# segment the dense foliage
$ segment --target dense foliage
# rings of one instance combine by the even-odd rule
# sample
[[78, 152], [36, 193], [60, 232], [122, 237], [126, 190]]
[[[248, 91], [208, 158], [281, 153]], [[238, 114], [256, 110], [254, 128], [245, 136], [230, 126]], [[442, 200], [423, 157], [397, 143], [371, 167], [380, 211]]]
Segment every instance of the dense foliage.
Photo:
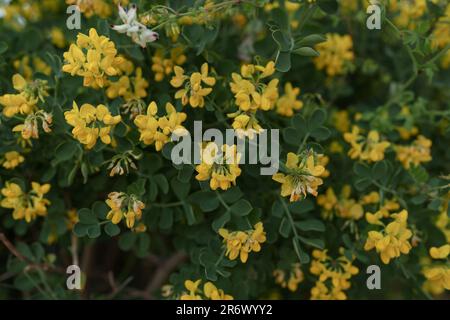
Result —
[[[450, 286], [448, 256], [450, 249], [449, 209], [450, 193], [450, 7], [446, 0], [309, 0], [141, 1], [91, 0], [0, 0], [0, 298], [60, 299], [103, 298], [140, 299], [244, 299], [271, 298], [292, 299], [445, 298]], [[171, 155], [177, 143], [170, 140], [175, 132], [180, 139], [194, 133], [194, 121], [202, 121], [203, 129], [236, 129], [240, 140], [253, 144], [264, 129], [279, 129], [279, 169], [274, 175], [261, 175], [262, 164], [237, 163], [243, 156], [235, 146], [224, 144], [215, 149], [210, 140], [191, 147], [212, 157], [215, 162], [175, 164]], [[68, 291], [66, 267], [78, 264], [82, 273], [82, 289]], [[366, 284], [370, 264], [381, 268], [381, 290], [369, 290]], [[76, 11], [65, 11], [75, 3], [81, 12], [80, 30], [68, 28], [77, 19]], [[368, 28], [367, 18], [379, 14], [380, 29]]]

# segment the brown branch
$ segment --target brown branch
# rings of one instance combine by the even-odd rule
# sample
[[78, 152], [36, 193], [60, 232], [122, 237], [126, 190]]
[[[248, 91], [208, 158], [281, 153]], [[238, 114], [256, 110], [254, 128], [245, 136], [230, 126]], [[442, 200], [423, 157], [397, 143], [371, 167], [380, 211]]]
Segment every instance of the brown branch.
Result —
[[32, 264], [32, 262], [20, 253], [16, 248], [7, 238], [4, 233], [0, 233], [0, 240], [10, 252], [20, 260], [26, 262], [30, 264]]
[[152, 298], [154, 292], [162, 286], [169, 276], [178, 266], [180, 264], [186, 260], [187, 256], [184, 252], [178, 252], [163, 262], [157, 269], [155, 274], [150, 281], [144, 291], [148, 294], [147, 298]]

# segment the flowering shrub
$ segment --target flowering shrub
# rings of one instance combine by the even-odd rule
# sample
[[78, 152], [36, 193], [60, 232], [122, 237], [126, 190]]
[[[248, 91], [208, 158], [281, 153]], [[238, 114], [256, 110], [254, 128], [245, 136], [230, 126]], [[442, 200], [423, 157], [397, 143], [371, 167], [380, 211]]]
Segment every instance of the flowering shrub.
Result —
[[[0, 297], [50, 299], [108, 298], [145, 299], [277, 299], [443, 298], [450, 288], [449, 252], [450, 248], [449, 210], [450, 192], [450, 6], [446, 0], [296, 0], [163, 1], [69, 0], [13, 0], [0, 3]], [[381, 287], [368, 287], [368, 270], [375, 265], [380, 268]], [[217, 133], [236, 132], [232, 142], [216, 140]], [[80, 269], [71, 281], [65, 269], [74, 265]], [[262, 173], [267, 157], [278, 160]], [[195, 132], [198, 123], [215, 134]], [[79, 19], [80, 29], [70, 27], [69, 20]], [[173, 159], [183, 144], [183, 160]], [[370, 27], [369, 19], [379, 20], [379, 28]], [[259, 153], [251, 159], [251, 147], [257, 145]], [[65, 13], [69, 5], [76, 5], [73, 15]], [[263, 134], [277, 131], [273, 141]], [[265, 139], [270, 150], [260, 151]], [[187, 140], [200, 133], [200, 140]]]

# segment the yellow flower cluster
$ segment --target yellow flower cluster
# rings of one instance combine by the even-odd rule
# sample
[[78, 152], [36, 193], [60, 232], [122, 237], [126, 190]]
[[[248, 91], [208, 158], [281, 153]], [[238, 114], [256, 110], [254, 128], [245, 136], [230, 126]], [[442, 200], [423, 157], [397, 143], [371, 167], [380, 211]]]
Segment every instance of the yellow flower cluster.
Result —
[[283, 288], [286, 288], [292, 292], [296, 292], [298, 290], [298, 286], [304, 279], [304, 275], [300, 267], [300, 263], [293, 263], [289, 272], [289, 277], [286, 277], [286, 273], [284, 270], [278, 269], [274, 270], [273, 275], [275, 278], [275, 282]]
[[170, 50], [169, 57], [165, 57], [165, 51], [162, 49], [157, 49], [155, 53], [152, 58], [152, 65], [151, 69], [154, 73], [154, 77], [155, 81], [159, 82], [163, 80], [167, 76], [173, 73], [174, 66], [179, 66], [183, 65], [186, 61], [187, 57], [183, 53], [184, 49], [180, 46], [181, 47], [176, 47]]
[[[111, 15], [112, 9], [109, 3], [104, 0], [66, 0], [66, 4], [71, 5], [77, 5], [81, 13], [83, 13], [88, 19], [94, 15], [96, 15], [102, 18], [106, 18]], [[126, 3], [127, 1], [121, 1]]]
[[323, 180], [319, 177], [324, 173], [325, 167], [318, 163], [318, 155], [311, 151], [308, 151], [303, 157], [291, 152], [287, 154], [286, 169], [286, 174], [280, 173], [274, 174], [272, 179], [282, 184], [281, 189], [281, 196], [285, 197], [290, 195], [290, 201], [294, 202], [306, 197], [308, 193], [317, 196], [317, 190], [319, 186], [323, 184]]
[[380, 220], [383, 216], [383, 212], [379, 211], [374, 214], [368, 213], [366, 215], [366, 220], [371, 224], [384, 226], [382, 231], [369, 231], [367, 240], [365, 244], [364, 249], [367, 251], [371, 250], [375, 248], [384, 264], [388, 264], [391, 259], [399, 257], [402, 254], [408, 254], [412, 247], [409, 240], [412, 236], [412, 231], [407, 228], [408, 211], [403, 210], [398, 213], [390, 214], [390, 218], [394, 220], [385, 226]]
[[155, 144], [155, 149], [158, 151], [162, 149], [166, 143], [170, 141], [170, 136], [173, 132], [180, 136], [186, 134], [186, 129], [181, 125], [186, 119], [187, 115], [182, 112], [177, 112], [173, 105], [170, 103], [166, 103], [165, 110], [166, 108], [166, 115], [160, 117], [157, 115], [158, 109], [157, 104], [152, 100], [147, 109], [147, 113], [144, 115], [139, 115], [134, 119], [134, 123], [138, 128], [140, 135], [140, 141], [147, 145]]
[[111, 133], [112, 128], [121, 121], [121, 115], [113, 116], [105, 105], [99, 105], [95, 107], [90, 104], [83, 104], [80, 109], [74, 100], [72, 109], [64, 113], [66, 122], [73, 127], [72, 131], [73, 137], [86, 146], [87, 149], [92, 149], [95, 145], [99, 137], [104, 144], [110, 144], [112, 140]]
[[13, 88], [20, 93], [14, 94], [5, 94], [0, 97], [0, 105], [3, 106], [3, 113], [6, 117], [10, 118], [18, 114], [29, 115], [37, 108], [36, 105], [39, 99], [43, 102], [44, 97], [48, 95], [47, 90], [47, 82], [42, 80], [36, 80], [28, 83], [20, 74], [15, 74], [12, 78]]
[[21, 74], [22, 74], [27, 81], [32, 81], [33, 71], [36, 72], [42, 73], [48, 76], [51, 74], [51, 67], [47, 64], [40, 58], [36, 56], [32, 58], [32, 66], [30, 63], [30, 56], [26, 55], [21, 59], [13, 61], [13, 64], [16, 70]]
[[[450, 43], [450, 4], [446, 6], [445, 14], [439, 18], [432, 33], [432, 48], [442, 48]], [[441, 63], [443, 68], [448, 68], [450, 65], [450, 49], [444, 55]]]
[[446, 290], [450, 290], [450, 268], [448, 262], [448, 258], [450, 251], [450, 244], [447, 244], [440, 247], [434, 247], [430, 248], [429, 253], [432, 258], [438, 260], [446, 260], [446, 262], [442, 263], [435, 264], [427, 266], [423, 269], [423, 273], [427, 281], [424, 284], [424, 289], [430, 292], [435, 295], [441, 294]]
[[143, 98], [147, 96], [147, 92], [146, 89], [149, 85], [147, 80], [142, 77], [142, 68], [136, 68], [134, 77], [130, 77], [129, 75], [124, 75], [120, 77], [117, 81], [109, 81], [107, 91], [106, 89], [106, 94], [108, 98], [113, 99], [119, 97], [123, 97], [126, 102], [133, 100], [137, 100]]
[[118, 224], [124, 217], [126, 221], [126, 225], [130, 230], [134, 227], [136, 220], [140, 220], [142, 217], [142, 211], [145, 207], [144, 203], [137, 199], [135, 195], [128, 195], [122, 192], [112, 192], [108, 194], [108, 198], [105, 202], [110, 208], [106, 218], [114, 224]]
[[353, 43], [351, 36], [347, 35], [332, 34], [328, 33], [326, 41], [316, 45], [316, 49], [320, 55], [313, 60], [318, 70], [322, 70], [325, 69], [327, 74], [332, 77], [337, 75], [341, 75], [347, 72], [346, 64], [354, 60]]
[[412, 0], [408, 1], [396, 0], [390, 0], [390, 10], [398, 13], [394, 20], [395, 24], [402, 28], [406, 27], [410, 29], [414, 29], [416, 25], [417, 20], [425, 14], [427, 9], [427, 5], [426, 0]]
[[[257, 110], [267, 111], [274, 108], [278, 100], [279, 95], [278, 90], [279, 79], [273, 79], [267, 83], [261, 80], [268, 78], [275, 73], [275, 65], [273, 61], [269, 61], [265, 66], [260, 65], [246, 64], [242, 66], [240, 74], [232, 73], [232, 81], [230, 85], [231, 90], [234, 95], [236, 104], [240, 109], [236, 112], [227, 115], [233, 119], [232, 127], [236, 130], [239, 137], [248, 136], [251, 140], [257, 134], [263, 130], [259, 124], [255, 114]], [[290, 92], [286, 92], [286, 95], [282, 101], [281, 108], [282, 112], [286, 112], [286, 108], [294, 108], [299, 105], [288, 105], [290, 101], [286, 101], [295, 95], [294, 100], [296, 97], [295, 89]]]
[[94, 28], [90, 28], [89, 35], [78, 33], [76, 44], [71, 44], [68, 51], [64, 53], [64, 58], [66, 63], [62, 68], [63, 71], [71, 74], [72, 76], [77, 75], [84, 78], [83, 85], [87, 87], [102, 88], [107, 84], [107, 76], [114, 76], [120, 74], [120, 65], [126, 62], [124, 58], [117, 56], [117, 51], [113, 42], [104, 36], [99, 36]]
[[266, 66], [249, 64], [243, 65], [240, 74], [232, 73], [232, 81], [230, 85], [231, 90], [234, 95], [236, 104], [241, 111], [250, 111], [255, 112], [259, 109], [260, 110], [267, 111], [273, 109], [278, 99], [278, 87], [279, 79], [273, 79], [267, 84], [262, 81], [261, 80], [271, 76], [275, 71], [275, 65], [273, 61], [269, 61]]
[[[189, 103], [191, 107], [196, 108], [198, 107], [203, 108], [205, 104], [204, 97], [210, 94], [212, 91], [211, 87], [215, 85], [216, 81], [214, 77], [208, 75], [209, 68], [207, 63], [204, 63], [201, 67], [201, 72], [194, 72], [189, 76], [185, 75], [184, 69], [179, 66], [174, 66], [173, 70], [175, 74], [169, 83], [175, 88], [181, 88], [176, 92], [175, 97], [177, 99], [181, 99], [183, 106], [187, 105]], [[210, 87], [203, 87], [204, 84]]]
[[203, 181], [210, 180], [210, 186], [212, 190], [220, 189], [225, 190], [236, 184], [237, 177], [241, 174], [241, 170], [239, 167], [239, 163], [241, 155], [237, 151], [236, 145], [230, 146], [225, 144], [221, 146], [221, 150], [214, 142], [208, 142], [201, 151], [201, 163], [195, 168], [198, 173], [195, 178], [199, 181]]
[[351, 284], [349, 280], [354, 275], [358, 274], [359, 270], [356, 266], [353, 266], [352, 261], [347, 258], [343, 253], [343, 249], [341, 247], [340, 252], [341, 256], [336, 259], [331, 258], [327, 253], [327, 250], [322, 251], [318, 250], [313, 250], [313, 260], [310, 267], [310, 273], [319, 277], [311, 291], [311, 300], [345, 300], [347, 297], [344, 291], [350, 288]]
[[19, 152], [15, 151], [10, 151], [5, 153], [4, 157], [5, 158], [0, 160], [0, 162], [5, 169], [11, 170], [18, 166], [19, 165], [24, 162], [24, 158]]
[[303, 107], [303, 102], [296, 97], [300, 94], [300, 88], [294, 88], [290, 82], [286, 82], [284, 89], [284, 93], [278, 100], [276, 104], [276, 109], [277, 113], [284, 116], [289, 117], [293, 116], [294, 111], [299, 110]]
[[202, 300], [206, 299], [213, 300], [232, 300], [234, 299], [231, 295], [225, 294], [223, 290], [218, 288], [211, 282], [206, 282], [203, 287], [203, 292], [198, 288], [201, 283], [201, 279], [194, 281], [190, 280], [186, 280], [184, 284], [186, 289], [188, 292], [183, 293], [180, 298], [180, 300]]
[[351, 148], [348, 153], [351, 159], [359, 159], [365, 161], [371, 162], [375, 162], [383, 160], [385, 151], [390, 145], [390, 143], [386, 141], [381, 141], [379, 133], [375, 130], [371, 130], [366, 138], [360, 134], [360, 128], [354, 125], [351, 132], [344, 133], [344, 140], [350, 144]]
[[245, 231], [237, 231], [231, 232], [223, 228], [219, 229], [219, 234], [223, 237], [223, 241], [226, 246], [226, 254], [230, 260], [235, 260], [238, 256], [243, 264], [248, 260], [249, 253], [254, 252], [259, 252], [261, 249], [261, 244], [266, 241], [266, 234], [264, 230], [262, 222], [258, 222], [260, 223], [255, 224], [253, 229]]
[[351, 198], [351, 185], [344, 185], [341, 191], [339, 198], [336, 195], [332, 187], [329, 187], [324, 194], [319, 195], [317, 198], [317, 203], [324, 209], [322, 214], [326, 217], [332, 217], [333, 213], [338, 217], [345, 219], [350, 219], [357, 220], [364, 216], [364, 211], [363, 205], [378, 203], [380, 199], [378, 192], [372, 192], [364, 197], [359, 201], [355, 199]]
[[396, 154], [397, 160], [399, 160], [402, 164], [405, 169], [410, 169], [411, 165], [416, 166], [424, 162], [428, 162], [432, 160], [431, 153], [430, 155], [431, 149], [432, 141], [428, 139], [421, 135], [419, 135], [413, 143], [409, 146], [404, 146], [398, 145], [394, 147]]
[[50, 184], [44, 184], [42, 185], [36, 182], [31, 183], [32, 190], [26, 194], [17, 183], [6, 182], [5, 186], [1, 191], [3, 198], [0, 203], [0, 206], [4, 208], [13, 209], [13, 218], [16, 220], [24, 219], [28, 223], [40, 216], [47, 216], [47, 207], [51, 202], [47, 199], [43, 196], [50, 191]]

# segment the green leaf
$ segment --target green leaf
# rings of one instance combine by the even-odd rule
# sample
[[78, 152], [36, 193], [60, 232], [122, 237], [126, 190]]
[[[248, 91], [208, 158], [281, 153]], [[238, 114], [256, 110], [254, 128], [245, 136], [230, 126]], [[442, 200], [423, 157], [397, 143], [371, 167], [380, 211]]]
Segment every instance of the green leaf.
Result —
[[357, 176], [369, 178], [371, 177], [371, 168], [364, 163], [360, 162], [355, 162], [355, 164], [353, 166], [353, 170]]
[[428, 182], [429, 177], [428, 173], [425, 168], [419, 165], [420, 166], [411, 167], [408, 171], [415, 181], [419, 183], [425, 183], [427, 180]]
[[300, 215], [308, 212], [314, 209], [314, 204], [310, 199], [306, 199], [304, 200], [291, 203], [288, 205], [289, 211], [294, 212], [292, 213], [298, 214]]
[[159, 228], [165, 230], [169, 229], [172, 227], [173, 223], [173, 211], [169, 208], [163, 208], [160, 218], [159, 223]]
[[326, 36], [319, 34], [312, 34], [302, 38], [296, 39], [295, 42], [296, 47], [310, 47], [322, 42], [326, 41]]
[[310, 47], [299, 47], [301, 48], [294, 49], [292, 52], [292, 53], [303, 56], [310, 57], [316, 57], [320, 55], [316, 50]]
[[144, 195], [145, 193], [145, 187], [146, 179], [141, 178], [131, 184], [127, 187], [127, 194], [132, 195], [134, 195], [140, 197]]
[[388, 168], [386, 163], [384, 162], [386, 161], [378, 161], [380, 162], [376, 162], [372, 169], [372, 177], [377, 180], [378, 180], [385, 177], [386, 176], [388, 172]]
[[4, 42], [2, 42], [4, 41], [0, 42], [0, 55], [7, 51], [8, 49], [8, 45]]
[[74, 234], [78, 237], [81, 238], [87, 235], [87, 230], [89, 226], [89, 225], [82, 224], [80, 223], [76, 223], [73, 229]]
[[194, 170], [193, 166], [189, 165], [184, 165], [180, 171], [178, 173], [178, 177], [179, 181], [185, 183], [189, 182], [191, 178], [194, 171]]
[[326, 121], [327, 115], [326, 111], [324, 109], [318, 108], [314, 110], [314, 111], [309, 119], [308, 124], [308, 125], [311, 131], [312, 130], [321, 126]]
[[251, 204], [246, 200], [245, 199], [241, 199], [232, 205], [230, 209], [231, 209], [232, 213], [238, 216], [245, 216], [249, 214], [252, 210], [253, 209]]
[[129, 251], [134, 245], [136, 241], [136, 234], [130, 231], [121, 235], [118, 242], [119, 248], [120, 248], [125, 251]]
[[158, 174], [153, 177], [153, 178], [156, 183], [163, 193], [166, 194], [169, 192], [169, 184], [167, 178], [162, 174]]
[[287, 31], [286, 31], [277, 30], [272, 33], [272, 36], [274, 40], [278, 45], [280, 51], [290, 51], [292, 46], [292, 39]]
[[326, 13], [329, 14], [333, 14], [337, 11], [338, 7], [338, 4], [336, 0], [317, 0], [317, 3], [320, 8]]
[[230, 221], [231, 217], [230, 211], [227, 210], [212, 222], [212, 227], [214, 231], [218, 232], [219, 229], [224, 227], [225, 224]]
[[141, 258], [147, 256], [149, 247], [150, 247], [150, 238], [148, 234], [144, 233], [139, 233], [137, 236], [137, 256]]
[[100, 225], [97, 224], [89, 226], [87, 230], [87, 234], [89, 238], [96, 238], [100, 236], [101, 234], [101, 232]]
[[97, 217], [102, 220], [106, 219], [106, 217], [110, 209], [106, 204], [105, 202], [101, 201], [96, 201], [92, 206], [91, 212]]
[[283, 217], [284, 213], [284, 209], [280, 201], [274, 201], [272, 205], [272, 212], [271, 210], [272, 216], [280, 218]]
[[291, 226], [287, 218], [284, 217], [281, 221], [279, 228], [279, 232], [284, 238], [288, 238], [291, 231]]
[[185, 203], [183, 206], [187, 221], [188, 225], [193, 225], [196, 223], [196, 219], [191, 205]]
[[358, 191], [362, 191], [368, 188], [372, 183], [373, 182], [369, 179], [363, 178], [359, 179], [355, 182], [355, 187]]
[[290, 70], [291, 66], [291, 57], [290, 52], [282, 51], [278, 51], [275, 64], [276, 65], [276, 69], [281, 72], [287, 72]]
[[327, 127], [323, 126], [322, 126], [312, 130], [310, 134], [311, 134], [312, 137], [320, 141], [321, 141], [325, 140], [329, 138], [331, 134], [331, 132]]
[[286, 31], [290, 29], [289, 20], [286, 10], [284, 10], [280, 8], [277, 8], [273, 10], [272, 9], [271, 14], [272, 20], [276, 23], [279, 28]]
[[230, 204], [235, 202], [243, 196], [243, 194], [239, 187], [235, 186], [221, 193], [221, 196], [226, 203]]
[[325, 246], [324, 242], [322, 239], [312, 238], [308, 238], [300, 236], [299, 235], [299, 240], [308, 245], [322, 250]]
[[78, 215], [80, 223], [88, 225], [97, 224], [98, 222], [96, 215], [87, 208], [83, 208], [78, 211]]
[[309, 255], [305, 252], [302, 249], [298, 238], [296, 237], [295, 237], [292, 239], [294, 250], [301, 264], [305, 264], [309, 263], [310, 259]]
[[188, 182], [181, 182], [177, 177], [173, 177], [171, 181], [171, 185], [172, 189], [177, 197], [181, 200], [184, 200], [188, 195], [190, 188], [190, 183]]
[[105, 225], [104, 229], [106, 233], [107, 234], [111, 237], [113, 237], [119, 234], [120, 233], [120, 229], [117, 225], [112, 223], [113, 222], [110, 222]]
[[323, 222], [319, 220], [315, 219], [308, 219], [300, 222], [296, 222], [295, 224], [297, 228], [303, 231], [317, 231], [321, 232], [325, 231], [325, 226]]
[[298, 130], [294, 129], [296, 128], [289, 127], [288, 128], [284, 128], [282, 132], [284, 140], [287, 141], [285, 142], [292, 145], [296, 145], [300, 144], [302, 138], [299, 134]]
[[202, 211], [205, 212], [209, 212], [213, 211], [219, 207], [220, 203], [214, 192], [210, 191], [198, 191], [189, 195], [189, 200], [199, 205]]
[[57, 147], [55, 151], [55, 155], [56, 163], [58, 163], [73, 159], [76, 153], [80, 150], [78, 146], [78, 143], [74, 141], [68, 141], [61, 144]]

